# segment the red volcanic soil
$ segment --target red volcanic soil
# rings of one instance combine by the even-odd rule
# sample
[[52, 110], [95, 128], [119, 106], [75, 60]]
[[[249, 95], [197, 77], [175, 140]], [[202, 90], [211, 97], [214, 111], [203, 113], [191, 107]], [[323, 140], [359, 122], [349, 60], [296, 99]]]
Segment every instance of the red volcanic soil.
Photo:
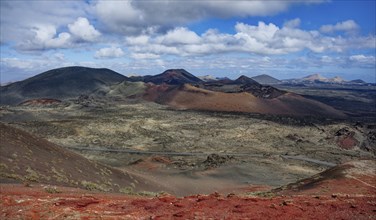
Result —
[[265, 99], [256, 97], [250, 93], [246, 92], [240, 93], [231, 93], [217, 92], [194, 87], [190, 85], [186, 84], [182, 86], [166, 88], [166, 86], [150, 86], [146, 93], [147, 94], [154, 94], [145, 96], [148, 101], [155, 101], [159, 103], [168, 105], [178, 109], [187, 109], [232, 112], [245, 112], [265, 114], [283, 115], [304, 116], [308, 115], [313, 116], [336, 118], [341, 118], [346, 116], [343, 113], [331, 107], [320, 102], [308, 99], [296, 94], [290, 93], [286, 93], [275, 98], [271, 99]]
[[274, 193], [265, 193], [268, 197], [243, 196], [231, 194], [225, 195], [214, 193], [207, 195], [195, 195], [179, 198], [169, 195], [163, 195], [156, 197], [144, 197], [113, 194], [96, 193], [70, 188], [57, 187], [56, 193], [50, 193], [40, 185], [28, 187], [17, 185], [4, 184], [0, 185], [0, 203], [2, 219], [141, 219], [371, 219], [376, 218], [375, 161], [355, 161], [328, 170], [309, 179], [288, 186]]
[[341, 148], [346, 149], [352, 149], [357, 145], [358, 145], [359, 142], [353, 137], [351, 136], [347, 136], [349, 137], [343, 137], [338, 139], [337, 143]]
[[374, 196], [343, 195], [333, 195], [313, 196], [307, 195], [285, 196], [278, 196], [270, 198], [248, 197], [242, 197], [231, 195], [226, 196], [214, 193], [209, 195], [196, 195], [179, 198], [167, 195], [153, 198], [137, 197], [115, 194], [86, 193], [78, 190], [57, 188], [61, 193], [50, 194], [41, 187], [35, 187], [29, 188], [21, 186], [1, 184], [1, 219], [129, 219], [295, 219], [299, 218], [310, 219], [368, 219], [376, 217], [376, 202]]
[[149, 83], [146, 84], [147, 88], [144, 95], [143, 96], [144, 99], [148, 101], [157, 101], [158, 103], [158, 98], [162, 96], [165, 92], [171, 89], [171, 86], [170, 86], [166, 84], [156, 85]]

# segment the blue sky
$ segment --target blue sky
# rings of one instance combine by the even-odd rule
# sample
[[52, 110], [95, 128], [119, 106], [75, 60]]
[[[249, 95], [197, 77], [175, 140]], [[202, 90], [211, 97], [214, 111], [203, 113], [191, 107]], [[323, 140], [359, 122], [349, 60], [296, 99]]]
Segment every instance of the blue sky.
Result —
[[18, 81], [53, 68], [74, 65], [109, 68], [125, 75], [136, 74], [157, 74], [169, 68], [184, 68], [196, 75], [210, 75], [234, 78], [243, 74], [250, 76], [268, 74], [280, 79], [295, 78], [317, 73], [327, 77], [339, 76], [347, 80], [360, 79], [370, 82], [376, 82], [375, 69], [376, 63], [375, 44], [376, 34], [375, 1], [323, 1], [317, 0], [295, 1], [258, 1], [228, 0], [195, 1], [177, 0], [142, 0], [117, 1], [103, 0], [81, 1], [23, 1], [1, 0], [0, 5], [1, 27], [0, 34], [1, 64], [1, 84]]

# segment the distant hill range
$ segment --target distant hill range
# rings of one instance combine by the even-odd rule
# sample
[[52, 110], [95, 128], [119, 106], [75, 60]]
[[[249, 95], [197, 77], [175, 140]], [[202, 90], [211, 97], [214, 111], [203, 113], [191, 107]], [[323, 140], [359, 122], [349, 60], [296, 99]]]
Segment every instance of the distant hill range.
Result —
[[318, 74], [313, 74], [302, 78], [294, 79], [282, 80], [281, 83], [286, 84], [335, 84], [342, 85], [340, 84], [349, 85], [366, 85], [367, 83], [362, 80], [358, 79], [350, 81], [347, 81], [338, 76], [336, 76], [332, 78], [327, 78]]
[[[340, 118], [345, 117], [343, 113], [318, 101], [314, 101], [296, 94], [278, 89], [270, 85], [264, 85], [259, 82], [266, 84], [283, 83], [276, 79], [267, 75], [262, 75], [251, 78], [243, 75], [234, 80], [226, 78], [214, 79], [206, 76], [204, 81], [183, 69], [170, 69], [156, 75], [127, 77], [111, 70], [82, 67], [66, 67], [48, 71], [25, 80], [0, 87], [1, 93], [0, 105], [21, 105], [26, 106], [45, 105], [59, 105], [61, 99], [73, 99], [75, 104], [81, 104], [85, 107], [95, 106], [97, 101], [106, 102], [120, 101], [128, 98], [139, 99], [155, 102], [180, 109], [187, 109], [234, 112], [246, 112], [264, 114], [271, 114], [305, 116], [310, 115], [314, 116]], [[303, 82], [315, 82], [326, 79], [318, 75], [303, 78]], [[338, 78], [334, 78], [332, 82], [343, 82]]]
[[263, 85], [259, 83], [253, 79], [243, 75], [238, 78], [234, 80], [231, 80], [227, 78], [222, 79], [214, 81], [210, 81], [197, 85], [197, 87], [204, 89], [218, 92], [233, 93], [238, 93], [245, 92], [250, 93], [259, 98], [270, 99], [275, 98], [279, 96], [284, 94], [285, 92], [271, 86], [267, 85]]
[[202, 76], [199, 76], [197, 77], [203, 81], [207, 82], [214, 81], [218, 80], [218, 78], [211, 75], [206, 75]]
[[205, 82], [211, 82], [209, 83], [218, 82], [229, 84], [234, 83], [234, 81], [238, 83], [245, 83], [246, 80], [253, 80], [260, 84], [265, 85], [291, 84], [308, 84], [312, 85], [316, 84], [318, 85], [322, 84], [333, 85], [367, 85], [370, 84], [360, 79], [353, 80], [347, 81], [338, 76], [331, 78], [327, 78], [319, 74], [314, 74], [301, 78], [297, 78], [282, 80], [280, 80], [266, 74], [258, 75], [257, 76], [249, 77], [243, 75], [235, 80], [232, 80], [226, 77], [222, 78], [216, 78], [209, 75], [198, 77]]
[[354, 80], [348, 81], [348, 83], [353, 84], [368, 84], [366, 82], [360, 79], [358, 79]]

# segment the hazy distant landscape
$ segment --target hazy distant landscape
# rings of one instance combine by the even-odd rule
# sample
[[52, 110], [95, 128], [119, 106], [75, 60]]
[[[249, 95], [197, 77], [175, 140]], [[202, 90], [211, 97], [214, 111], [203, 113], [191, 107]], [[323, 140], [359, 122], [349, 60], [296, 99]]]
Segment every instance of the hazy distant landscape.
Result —
[[0, 8], [0, 219], [283, 219], [374, 219], [376, 208], [376, 107], [375, 1], [215, 1], [148, 0], [26, 1], [1, 0]]

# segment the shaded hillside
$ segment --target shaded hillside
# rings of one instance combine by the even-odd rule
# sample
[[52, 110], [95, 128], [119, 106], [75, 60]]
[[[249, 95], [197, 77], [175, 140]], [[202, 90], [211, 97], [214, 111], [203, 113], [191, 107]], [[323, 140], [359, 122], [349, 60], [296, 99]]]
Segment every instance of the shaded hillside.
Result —
[[99, 69], [83, 67], [63, 67], [65, 68], [53, 69], [22, 81], [16, 82], [0, 88], [0, 104], [17, 104], [28, 99], [39, 98], [63, 99], [65, 98], [76, 97], [82, 94], [88, 94], [102, 87], [122, 82], [128, 78], [109, 69], [104, 69], [106, 68]]
[[183, 69], [169, 69], [160, 74], [153, 76], [144, 78], [144, 82], [150, 82], [156, 84], [160, 84], [164, 83], [172, 85], [178, 85], [188, 83], [193, 84], [202, 82], [202, 80]]
[[153, 76], [150, 75], [147, 75], [143, 76], [130, 76], [128, 79], [128, 81], [135, 82], [142, 82], [146, 81], [151, 77]]
[[133, 189], [136, 190], [143, 190], [158, 191], [162, 189], [158, 184], [140, 177], [91, 161], [79, 155], [54, 144], [44, 139], [34, 136], [23, 131], [4, 124], [0, 123], [0, 182], [17, 181], [15, 182], [45, 183], [66, 186], [78, 187], [92, 190], [109, 191], [121, 191]]
[[125, 98], [133, 98], [140, 97], [144, 93], [146, 88], [146, 84], [142, 82], [135, 82], [123, 81], [123, 82], [105, 87], [102, 88], [97, 91], [96, 90], [96, 94], [108, 97]]
[[[376, 191], [375, 185], [376, 181], [376, 162], [373, 160], [359, 160], [357, 161], [351, 161], [334, 167], [308, 178], [287, 185], [274, 190], [274, 192], [281, 195], [292, 194], [300, 194], [313, 195], [324, 194], [325, 192], [329, 192], [333, 194], [342, 193], [340, 194], [375, 195]], [[326, 189], [324, 193], [322, 188]]]
[[[149, 94], [153, 94], [153, 96], [147, 96], [146, 98], [162, 104], [166, 104], [179, 109], [189, 109], [215, 111], [236, 112], [245, 112], [267, 114], [301, 116], [311, 116], [335, 118], [341, 118], [346, 116], [343, 113], [329, 106], [319, 102], [305, 98], [297, 94], [287, 93], [272, 99], [267, 99], [259, 98], [247, 92], [235, 93], [228, 93], [211, 91], [186, 84], [182, 86], [171, 88], [157, 88], [159, 86], [148, 88]], [[159, 91], [157, 93], [153, 91]]]
[[281, 83], [281, 81], [275, 78], [265, 74], [261, 74], [263, 75], [260, 75], [252, 77], [252, 79], [256, 81], [261, 84], [276, 84]]
[[267, 99], [271, 99], [276, 98], [286, 93], [285, 91], [281, 90], [278, 89], [271, 86], [267, 86], [253, 83], [249, 83], [241, 86], [242, 92], [248, 92], [252, 94], [257, 97]]

